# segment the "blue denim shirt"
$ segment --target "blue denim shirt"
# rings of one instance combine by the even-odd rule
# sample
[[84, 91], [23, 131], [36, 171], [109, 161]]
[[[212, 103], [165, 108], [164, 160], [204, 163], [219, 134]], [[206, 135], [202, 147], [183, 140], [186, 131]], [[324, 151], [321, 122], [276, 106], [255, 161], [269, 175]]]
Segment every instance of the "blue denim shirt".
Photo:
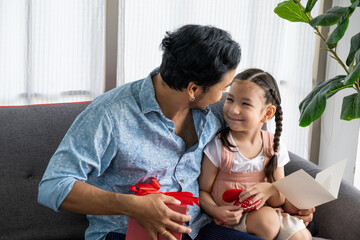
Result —
[[[151, 77], [160, 71], [156, 68], [147, 78], [120, 86], [96, 98], [77, 118], [67, 133], [53, 156], [39, 185], [39, 192], [38, 199], [39, 203], [58, 211], [59, 207], [72, 188], [73, 184], [77, 181], [84, 181], [101, 189], [126, 194], [134, 194], [129, 190], [130, 186], [144, 181], [150, 177], [155, 177], [160, 183], [162, 192], [171, 191], [188, 191], [199, 197], [199, 189], [197, 179], [199, 175], [203, 150], [205, 146], [214, 136], [220, 127], [220, 120], [214, 114], [209, 107], [204, 110], [192, 110], [193, 117], [198, 138], [198, 143], [186, 151], [183, 139], [175, 134], [175, 124], [164, 116], [156, 100]], [[123, 215], [88, 215], [89, 226], [86, 232], [86, 239], [104, 239], [108, 232], [115, 232], [126, 233], [128, 217]], [[195, 237], [201, 227], [210, 221], [209, 217], [200, 211], [199, 206], [189, 206], [189, 213], [193, 217], [188, 224], [192, 229], [191, 238]], [[220, 107], [216, 106], [220, 112]]]

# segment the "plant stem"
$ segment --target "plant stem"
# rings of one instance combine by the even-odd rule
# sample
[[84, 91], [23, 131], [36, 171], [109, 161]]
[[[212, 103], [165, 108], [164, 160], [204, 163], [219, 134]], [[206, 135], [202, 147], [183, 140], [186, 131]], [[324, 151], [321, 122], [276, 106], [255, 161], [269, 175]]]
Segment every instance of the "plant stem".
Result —
[[360, 79], [358, 79], [355, 83], [354, 85], [356, 86], [354, 87], [356, 91], [360, 93], [360, 85], [359, 87], [360, 84], [359, 83]]
[[[348, 75], [349, 73], [349, 72], [346, 66], [341, 60], [338, 56], [336, 52], [336, 49], [335, 51], [332, 49], [329, 48], [326, 50], [330, 52], [334, 55], [333, 56], [343, 68]], [[313, 20], [312, 19], [311, 15], [306, 12], [304, 7], [303, 6], [300, 2], [300, 0], [296, 0], [297, 3], [301, 9], [301, 11], [305, 14], [309, 21]], [[326, 45], [327, 46], [326, 40], [322, 33], [320, 32], [319, 27], [313, 27]]]
[[346, 66], [341, 60], [338, 56], [336, 52], [336, 48], [335, 51], [332, 49], [330, 49], [330, 52], [333, 53], [333, 54], [338, 61], [339, 63], [344, 69], [347, 74], [349, 74], [349, 72]]

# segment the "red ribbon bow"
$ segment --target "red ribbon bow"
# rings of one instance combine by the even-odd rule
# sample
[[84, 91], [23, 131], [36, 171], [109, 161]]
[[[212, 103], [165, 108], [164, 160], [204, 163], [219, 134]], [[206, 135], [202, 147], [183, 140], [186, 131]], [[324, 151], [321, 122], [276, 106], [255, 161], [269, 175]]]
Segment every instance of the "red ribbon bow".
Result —
[[198, 197], [194, 197], [192, 193], [188, 192], [161, 192], [159, 191], [160, 187], [160, 185], [157, 180], [153, 177], [148, 178], [148, 180], [152, 180], [150, 184], [146, 183], [141, 183], [131, 186], [130, 189], [131, 190], [135, 192], [135, 195], [144, 196], [142, 195], [153, 194], [162, 194], [174, 197], [175, 198], [181, 202], [181, 204], [189, 205], [193, 205], [193, 203], [194, 203], [199, 206], [199, 199]]

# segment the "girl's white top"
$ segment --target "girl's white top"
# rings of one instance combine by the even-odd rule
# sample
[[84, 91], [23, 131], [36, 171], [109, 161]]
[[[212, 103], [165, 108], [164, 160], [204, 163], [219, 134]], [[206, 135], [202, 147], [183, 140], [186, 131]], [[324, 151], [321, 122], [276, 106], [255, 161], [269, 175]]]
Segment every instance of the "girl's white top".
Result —
[[[238, 148], [236, 146], [237, 152], [234, 152], [234, 161], [232, 169], [232, 172], [255, 172], [262, 171], [264, 166], [264, 162], [265, 158], [263, 148], [261, 151], [255, 158], [249, 159], [242, 155]], [[216, 136], [208, 143], [204, 150], [204, 152], [210, 160], [216, 167], [220, 169], [221, 163], [221, 153], [222, 145], [220, 139]], [[278, 167], [281, 167], [288, 163], [290, 160], [287, 149], [284, 143], [280, 140], [279, 148], [277, 156], [278, 156]], [[229, 133], [230, 141], [231, 144], [236, 145], [231, 133]]]

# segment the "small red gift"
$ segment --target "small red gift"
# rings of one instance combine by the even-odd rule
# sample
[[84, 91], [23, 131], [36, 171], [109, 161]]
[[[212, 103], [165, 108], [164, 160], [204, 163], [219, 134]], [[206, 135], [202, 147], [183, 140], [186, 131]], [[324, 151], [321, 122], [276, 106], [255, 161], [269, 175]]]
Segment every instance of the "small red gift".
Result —
[[260, 204], [260, 200], [258, 200], [253, 203], [251, 203], [251, 200], [255, 197], [253, 196], [252, 196], [248, 198], [241, 202], [239, 199], [239, 196], [242, 191], [242, 189], [228, 189], [223, 193], [222, 197], [224, 201], [229, 203], [234, 202], [234, 205], [239, 206], [240, 204], [243, 209], [243, 213], [249, 212], [255, 210], [258, 205]]
[[[193, 205], [193, 202], [199, 206], [199, 197], [194, 197], [192, 193], [188, 192], [159, 192], [160, 186], [155, 178], [149, 178], [150, 183], [140, 183], [136, 185], [130, 187], [130, 190], [134, 191], [136, 196], [137, 195], [141, 196], [149, 194], [164, 194], [175, 198], [181, 201], [181, 205], [167, 205], [169, 208], [182, 214], [186, 214], [188, 209], [188, 205]], [[151, 240], [146, 230], [133, 218], [129, 217], [128, 225], [127, 230], [126, 236], [126, 240]], [[176, 239], [181, 240], [182, 234], [180, 233], [169, 230], [169, 231]], [[159, 233], [158, 235], [158, 240], [166, 240]], [[184, 224], [183, 222], [178, 224]]]

